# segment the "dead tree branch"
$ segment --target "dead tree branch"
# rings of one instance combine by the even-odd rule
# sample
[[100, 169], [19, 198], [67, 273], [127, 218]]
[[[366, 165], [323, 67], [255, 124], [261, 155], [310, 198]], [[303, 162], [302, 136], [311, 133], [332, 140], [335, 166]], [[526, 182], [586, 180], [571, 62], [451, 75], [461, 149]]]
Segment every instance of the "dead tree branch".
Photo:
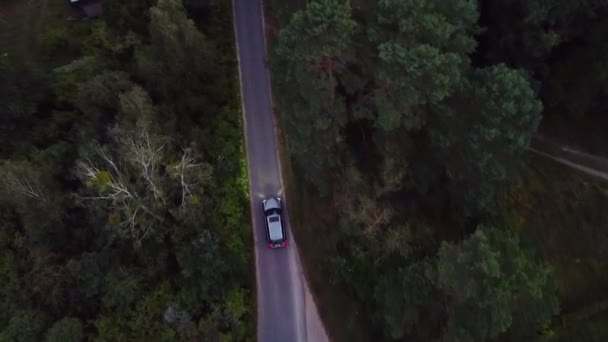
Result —
[[5, 190], [7, 192], [14, 195], [24, 196], [24, 197], [46, 203], [48, 202], [48, 192], [46, 188], [35, 179], [35, 175], [29, 164], [17, 164], [13, 162], [7, 162], [0, 166], [0, 184]]

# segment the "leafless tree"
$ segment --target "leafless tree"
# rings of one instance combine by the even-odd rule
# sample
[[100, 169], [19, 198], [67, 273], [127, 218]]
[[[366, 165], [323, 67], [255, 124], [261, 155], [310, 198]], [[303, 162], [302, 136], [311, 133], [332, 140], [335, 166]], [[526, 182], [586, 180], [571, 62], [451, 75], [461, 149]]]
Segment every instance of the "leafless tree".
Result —
[[381, 170], [380, 177], [381, 175], [382, 184], [378, 187], [377, 192], [379, 196], [387, 194], [394, 191], [404, 188], [407, 182], [407, 176], [406, 165], [400, 165], [396, 159], [389, 154], [387, 154], [384, 159], [381, 165]]
[[133, 136], [124, 134], [118, 134], [117, 138], [119, 143], [125, 148], [127, 160], [131, 161], [138, 166], [140, 175], [145, 181], [149, 191], [151, 191], [156, 199], [162, 201], [165, 205], [166, 202], [161, 190], [160, 183], [160, 178], [159, 171], [163, 156], [163, 153], [166, 146], [166, 142], [161, 142], [156, 139], [152, 139], [150, 135], [146, 130], [141, 130], [137, 136]]
[[[82, 160], [77, 163], [76, 174], [92, 189], [93, 193], [79, 197], [91, 201], [102, 201], [110, 204], [111, 210], [120, 215], [119, 232], [122, 236], [129, 236], [139, 242], [158, 229], [163, 223], [164, 212], [170, 212], [177, 202], [177, 209], [186, 209], [189, 199], [194, 196], [194, 189], [199, 188], [198, 173], [207, 173], [204, 165], [195, 161], [189, 149], [184, 149], [179, 158], [172, 158], [171, 153], [172, 149], [168, 139], [152, 133], [144, 127], [140, 127], [136, 132], [125, 132], [115, 128], [113, 134], [116, 144], [109, 152], [101, 148], [96, 149], [97, 157], [94, 162], [90, 159]], [[180, 198], [169, 198], [170, 194], [180, 193]]]
[[190, 149], [184, 149], [180, 159], [178, 163], [172, 167], [172, 170], [177, 177], [178, 177], [180, 181], [181, 195], [181, 203], [180, 208], [185, 208], [188, 198], [192, 196], [191, 189], [199, 184], [197, 183], [193, 183], [190, 177], [188, 177], [189, 173], [193, 170], [200, 168], [201, 164], [195, 162], [191, 155]]
[[353, 201], [349, 201], [348, 210], [351, 213], [350, 218], [353, 222], [362, 226], [366, 234], [373, 235], [379, 231], [381, 227], [389, 223], [394, 214], [394, 210], [391, 208], [380, 203], [376, 198], [373, 198], [366, 194], [359, 195], [357, 200]]
[[22, 197], [38, 201], [44, 203], [48, 203], [48, 192], [45, 186], [40, 183], [38, 172], [35, 170], [33, 165], [26, 161], [20, 161], [16, 162], [6, 161], [0, 164], [0, 183], [1, 189], [8, 194]]
[[[389, 223], [395, 213], [393, 208], [380, 201], [378, 193], [373, 184], [368, 184], [359, 172], [355, 168], [350, 168], [347, 172], [347, 176], [348, 181], [341, 187], [341, 191], [337, 195], [336, 202], [343, 218], [347, 224], [362, 228], [367, 235], [374, 235], [384, 226]], [[364, 192], [359, 189], [366, 189]]]
[[81, 196], [82, 199], [96, 201], [105, 201], [111, 203], [113, 209], [121, 213], [121, 220], [119, 224], [121, 228], [120, 235], [127, 235], [139, 241], [145, 238], [153, 227], [155, 223], [160, 223], [162, 220], [145, 202], [141, 195], [137, 190], [132, 188], [126, 179], [128, 177], [115, 161], [110, 158], [102, 151], [98, 150], [101, 158], [105, 161], [107, 166], [109, 166], [109, 170], [102, 169], [90, 160], [77, 162], [77, 174], [84, 180], [96, 184], [98, 192], [91, 196]]
[[163, 314], [163, 319], [177, 329], [181, 336], [186, 339], [190, 340], [194, 340], [197, 335], [196, 326], [192, 320], [190, 314], [186, 311], [174, 305], [169, 305]]

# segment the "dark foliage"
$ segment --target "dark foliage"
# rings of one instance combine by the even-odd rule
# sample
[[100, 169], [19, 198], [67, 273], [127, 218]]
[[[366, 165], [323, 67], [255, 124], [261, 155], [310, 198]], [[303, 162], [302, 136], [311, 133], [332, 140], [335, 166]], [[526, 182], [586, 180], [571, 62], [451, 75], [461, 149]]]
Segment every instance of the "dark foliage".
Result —
[[[409, 341], [451, 340], [458, 341], [565, 339], [580, 328], [556, 320], [559, 299], [569, 303], [568, 289], [556, 288], [554, 273], [561, 277], [566, 273], [551, 255], [535, 252], [535, 248], [554, 243], [537, 237], [532, 231], [550, 230], [553, 221], [523, 218], [516, 220], [504, 209], [504, 195], [529, 178], [526, 148], [538, 129], [605, 154], [606, 64], [606, 19], [607, 1], [500, 1], [294, 0], [270, 2], [273, 49], [270, 60], [274, 89], [296, 181], [291, 193], [304, 209], [294, 211], [294, 230], [304, 249], [315, 249], [303, 258], [319, 274], [309, 274], [326, 310], [321, 309], [336, 341], [400, 340]], [[314, 222], [308, 217], [320, 210], [326, 213]], [[600, 267], [592, 257], [585, 260], [593, 269]], [[584, 325], [600, 332], [599, 323]], [[321, 243], [314, 238], [321, 234], [329, 237]], [[348, 309], [331, 307], [348, 303]], [[574, 222], [569, 229], [579, 231]]]
[[[49, 7], [48, 32], [34, 32], [39, 56], [58, 58], [50, 62], [33, 55], [26, 59], [0, 53], [0, 258], [0, 341], [158, 340], [204, 340], [210, 336], [236, 341], [251, 341], [253, 333], [251, 246], [247, 217], [246, 178], [242, 165], [244, 156], [230, 20], [232, 12], [229, 2], [187, 2], [185, 9], [181, 0], [127, 1], [104, 1], [104, 17], [84, 22], [64, 22], [68, 7], [63, 1]], [[66, 65], [55, 53], [67, 45], [77, 52]], [[214, 172], [219, 155], [225, 161], [220, 172]], [[41, 10], [36, 6], [25, 6], [19, 11], [34, 11]]]

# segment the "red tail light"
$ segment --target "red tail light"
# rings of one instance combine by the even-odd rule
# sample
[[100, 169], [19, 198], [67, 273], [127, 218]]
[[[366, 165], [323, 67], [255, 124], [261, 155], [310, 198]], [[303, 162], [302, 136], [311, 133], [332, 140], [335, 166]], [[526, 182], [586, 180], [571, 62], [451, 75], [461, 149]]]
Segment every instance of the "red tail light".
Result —
[[271, 248], [273, 248], [273, 244], [272, 243], [268, 243], [268, 247]]
[[281, 245], [282, 247], [283, 245], [283, 247], [287, 245], [288, 241], [286, 239]]

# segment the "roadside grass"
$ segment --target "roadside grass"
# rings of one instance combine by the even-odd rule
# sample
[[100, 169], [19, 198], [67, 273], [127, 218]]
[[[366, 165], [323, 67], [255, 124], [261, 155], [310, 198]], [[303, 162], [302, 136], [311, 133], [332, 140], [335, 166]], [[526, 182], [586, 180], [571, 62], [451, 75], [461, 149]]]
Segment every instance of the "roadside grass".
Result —
[[537, 155], [530, 155], [529, 165], [522, 184], [518, 188], [508, 192], [501, 200], [502, 212], [507, 214], [507, 222], [512, 222], [513, 227], [519, 226], [523, 237], [538, 246], [545, 259], [554, 266], [561, 305], [562, 316], [578, 312], [582, 309], [594, 304], [608, 299], [608, 275], [605, 271], [608, 267], [608, 185], [593, 178]]
[[608, 300], [580, 309], [579, 312], [561, 316], [561, 326], [557, 327], [552, 336], [542, 340], [544, 342], [571, 341], [586, 341], [595, 342], [604, 341], [603, 338], [608, 335], [608, 310], [605, 309], [608, 307]]
[[[545, 124], [541, 131], [548, 136], [560, 142], [591, 154], [604, 157], [608, 157], [608, 139], [606, 139], [605, 128], [608, 124], [608, 118], [605, 117], [604, 112], [591, 115], [577, 121], [567, 118], [560, 122], [550, 122]], [[576, 126], [576, 130], [571, 128]]]
[[246, 311], [250, 318], [245, 329], [251, 341], [255, 341], [257, 322], [257, 298], [256, 267], [253, 243], [253, 228], [251, 218], [247, 153], [244, 134], [244, 127], [236, 46], [236, 42], [233, 23], [233, 1], [223, 1], [218, 3], [217, 10], [222, 15], [217, 15], [211, 18], [212, 24], [202, 26], [209, 27], [209, 31], [204, 34], [215, 37], [222, 36], [217, 47], [220, 54], [220, 59], [218, 66], [225, 74], [229, 75], [222, 84], [226, 94], [233, 94], [224, 107], [225, 114], [219, 117], [219, 124], [212, 128], [217, 142], [215, 154], [224, 158], [221, 162], [227, 164], [225, 169], [217, 170], [228, 177], [222, 186], [224, 190], [221, 196], [225, 201], [227, 217], [232, 217], [232, 225], [239, 228], [233, 231], [234, 236], [228, 237], [225, 241], [237, 241], [235, 245], [230, 247], [241, 256], [239, 262], [244, 262], [247, 266], [248, 271], [242, 274], [249, 279], [243, 279], [243, 284], [248, 287], [247, 296], [248, 307]]
[[551, 117], [542, 120], [540, 132], [550, 138], [561, 143], [598, 156], [608, 157], [608, 139], [606, 139], [605, 128], [608, 124], [608, 119], [603, 111], [598, 113], [591, 113], [584, 117], [575, 119], [565, 116], [555, 118]]

